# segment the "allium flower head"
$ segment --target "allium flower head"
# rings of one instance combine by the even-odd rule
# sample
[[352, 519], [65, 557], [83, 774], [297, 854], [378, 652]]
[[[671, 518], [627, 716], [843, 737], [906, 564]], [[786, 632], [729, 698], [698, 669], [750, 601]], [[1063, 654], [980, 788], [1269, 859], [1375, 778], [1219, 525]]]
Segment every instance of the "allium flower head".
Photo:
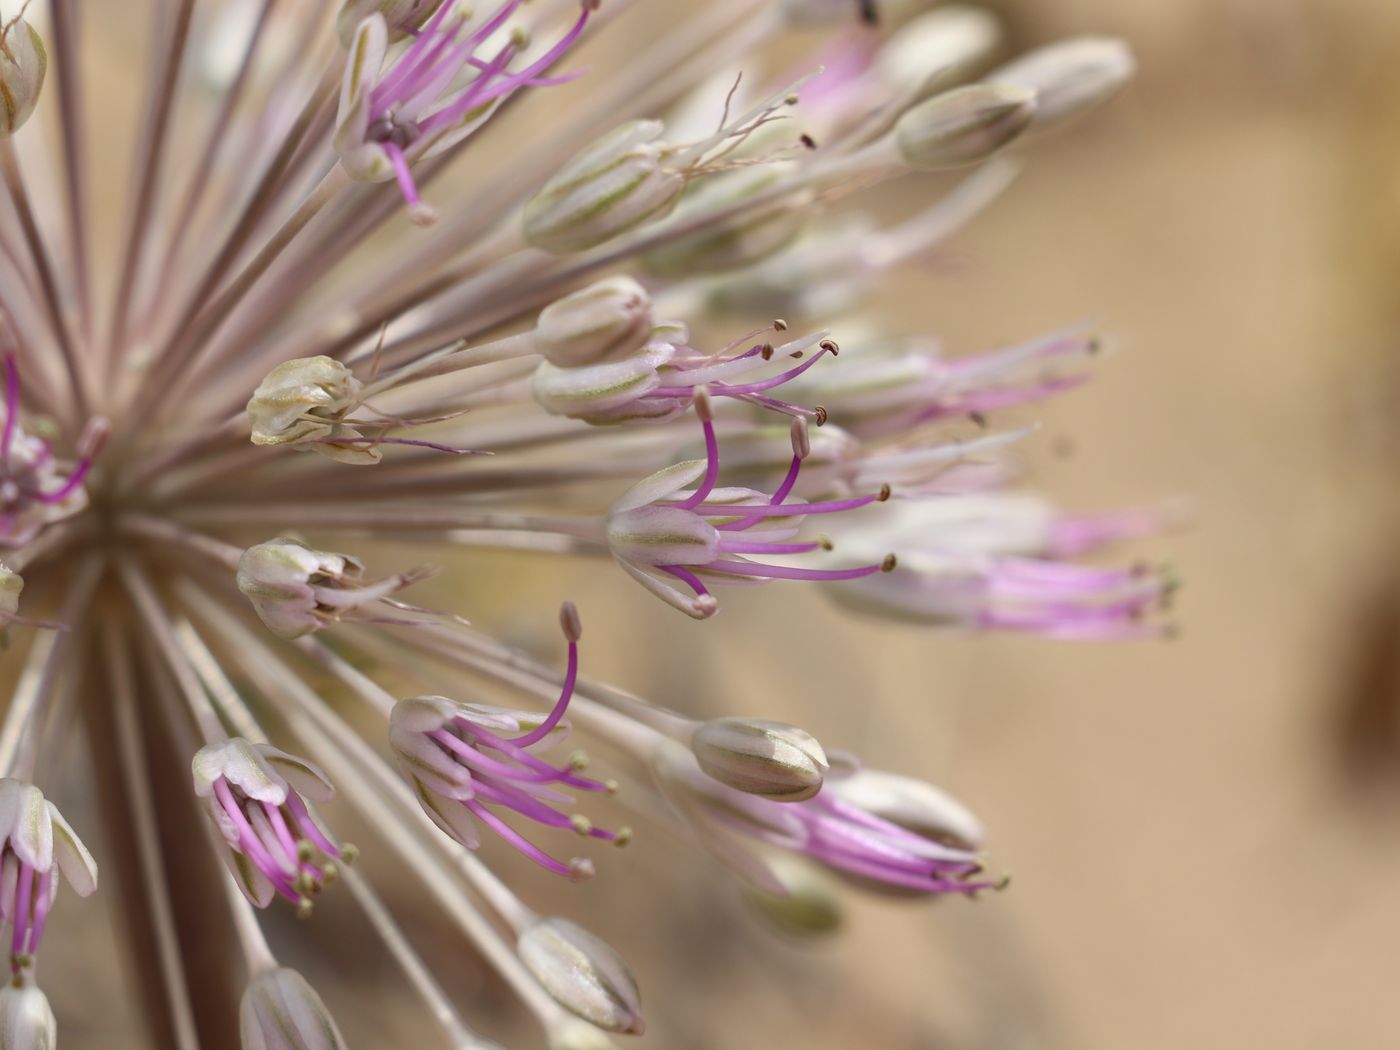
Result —
[[[969, 9], [829, 0], [679, 5], [659, 38], [609, 57], [594, 41], [629, 32], [643, 5], [568, 1], [345, 0], [341, 4], [172, 0], [153, 5], [31, 0], [0, 25], [0, 653], [16, 682], [0, 728], [0, 916], [10, 939], [11, 984], [0, 991], [0, 1050], [53, 1048], [57, 1026], [34, 964], [63, 880], [82, 896], [97, 889], [97, 864], [50, 801], [93, 784], [121, 873], [113, 909], [140, 925], [143, 1045], [192, 1045], [207, 1032], [239, 1033], [245, 1050], [339, 1050], [346, 1044], [326, 1002], [262, 935], [286, 901], [319, 937], [313, 899], [333, 881], [375, 939], [307, 973], [318, 982], [362, 959], [396, 967], [450, 1047], [493, 1048], [459, 982], [435, 970], [394, 915], [404, 895], [474, 946], [556, 1050], [599, 1050], [644, 1029], [638, 976], [589, 920], [585, 892], [564, 882], [558, 916], [532, 909], [525, 866], [620, 887], [638, 916], [667, 907], [663, 885], [643, 884], [614, 845], [664, 841], [718, 871], [791, 928], [831, 928], [839, 905], [820, 879], [897, 896], [970, 896], [1005, 885], [983, 856], [983, 826], [961, 802], [915, 777], [869, 770], [821, 735], [820, 696], [797, 726], [717, 696], [700, 717], [598, 680], [580, 646], [582, 616], [547, 570], [528, 587], [489, 586], [462, 568], [461, 551], [573, 559], [595, 580], [626, 574], [628, 610], [588, 611], [592, 631], [626, 631], [623, 614], [664, 616], [667, 635], [724, 659], [726, 625], [706, 621], [757, 584], [803, 587], [887, 620], [1081, 639], [1157, 638], [1172, 579], [1150, 563], [1079, 563], [1169, 522], [1157, 508], [1066, 512], [1032, 491], [1010, 452], [1035, 429], [1005, 416], [1088, 381], [1098, 341], [1078, 328], [975, 354], [956, 353], [862, 313], [891, 270], [926, 255], [1008, 189], [1019, 166], [1002, 155], [1104, 103], [1133, 67], [1125, 47], [1093, 37], [984, 70], [999, 37], [995, 18]], [[152, 29], [150, 48], [116, 55], [145, 86], [137, 123], [114, 113], [109, 66], [85, 67], [86, 45], [136, 9]], [[557, 607], [567, 656], [545, 660], [474, 625], [501, 617], [542, 630]], [[930, 202], [893, 221], [851, 212], [848, 195], [900, 179]], [[241, 981], [241, 1011], [215, 1012], [236, 998], [180, 956], [196, 939]], [[372, 865], [331, 833], [354, 808]], [[432, 609], [408, 601], [438, 565]], [[112, 156], [133, 158], [124, 199]], [[54, 958], [44, 987], [74, 979]]]

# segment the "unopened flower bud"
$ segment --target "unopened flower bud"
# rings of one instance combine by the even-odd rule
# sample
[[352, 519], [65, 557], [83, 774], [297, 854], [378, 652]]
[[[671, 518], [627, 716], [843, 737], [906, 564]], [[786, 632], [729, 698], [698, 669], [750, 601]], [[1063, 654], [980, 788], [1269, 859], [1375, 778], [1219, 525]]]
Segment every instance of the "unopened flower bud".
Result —
[[344, 0], [336, 19], [336, 31], [343, 45], [348, 48], [352, 45], [357, 29], [363, 20], [375, 14], [382, 15], [389, 30], [390, 42], [402, 39], [421, 26], [440, 4], [440, 0]]
[[996, 46], [1000, 35], [999, 23], [994, 15], [983, 9], [950, 4], [920, 16], [901, 28], [881, 49], [876, 60], [876, 70], [880, 78], [912, 103], [924, 99], [950, 85], [987, 57]]
[[940, 844], [968, 850], [981, 849], [985, 837], [982, 824], [963, 804], [944, 791], [924, 781], [880, 770], [863, 769], [853, 775], [829, 780], [826, 788], [838, 799], [886, 821]]
[[596, 1026], [577, 1018], [567, 1018], [550, 1028], [548, 1035], [548, 1050], [617, 1050], [616, 1044]]
[[273, 368], [254, 392], [246, 407], [253, 443], [260, 445], [285, 445], [301, 449], [312, 449], [332, 458], [359, 463], [377, 461], [382, 453], [369, 444], [333, 444], [335, 437], [358, 436], [339, 420], [357, 405], [362, 385], [346, 365], [329, 357], [318, 356], [290, 360]]
[[1027, 88], [1001, 84], [973, 84], [943, 93], [914, 106], [899, 119], [893, 133], [896, 145], [902, 158], [916, 170], [931, 171], [970, 165], [986, 159], [1021, 133], [1031, 122], [1037, 107], [1035, 91]]
[[1034, 126], [1038, 129], [1059, 123], [1089, 110], [1111, 97], [1135, 73], [1135, 59], [1126, 44], [1114, 38], [1085, 37], [1062, 41], [1030, 52], [988, 74], [984, 83], [1025, 88], [1035, 93], [1036, 103]]
[[262, 973], [253, 979], [244, 994], [240, 1009], [240, 1035], [243, 1050], [345, 1050], [345, 1043], [335, 1022], [317, 993], [297, 971], [285, 967]]
[[640, 1035], [646, 1027], [640, 1011], [639, 993], [635, 980], [622, 958], [606, 943], [570, 921], [559, 918], [543, 918], [535, 921], [520, 936], [517, 947], [522, 962], [555, 1000], [578, 1016], [605, 1030]]
[[632, 120], [607, 133], [571, 160], [526, 203], [524, 211], [524, 233], [529, 244], [555, 254], [569, 254], [595, 247], [646, 221], [668, 213], [685, 187], [687, 175], [666, 165], [675, 148], [660, 140], [665, 125], [655, 120]]
[[620, 358], [641, 350], [650, 337], [653, 325], [650, 297], [644, 287], [628, 276], [613, 276], [575, 292], [553, 303], [542, 311], [534, 335], [535, 347], [551, 365], [562, 367], [577, 367]]
[[363, 564], [347, 555], [315, 550], [289, 539], [279, 539], [252, 546], [240, 557], [236, 582], [268, 629], [282, 638], [296, 638], [346, 617], [361, 606], [383, 599], [422, 577], [420, 572], [410, 572], [375, 581], [363, 579]]
[[540, 364], [532, 378], [532, 391], [537, 402], [549, 413], [602, 425], [633, 421], [663, 421], [677, 415], [687, 407], [689, 399], [680, 397], [645, 399], [645, 395], [663, 385], [660, 371], [676, 354], [676, 347], [670, 343], [654, 342], [627, 357], [576, 367], [560, 367], [547, 361]]
[[[660, 276], [680, 278], [699, 274], [718, 274], [758, 263], [790, 244], [805, 225], [810, 198], [799, 192], [706, 226], [697, 232], [644, 255], [646, 269]], [[776, 162], [757, 167], [742, 168], [706, 179], [687, 195], [675, 218], [677, 222], [727, 210], [733, 206], [765, 194], [797, 170], [792, 162]]]
[[17, 987], [7, 983], [0, 991], [0, 1050], [54, 1050], [57, 1045], [57, 1027], [55, 1018], [46, 996], [37, 986], [26, 984]]
[[0, 27], [4, 28], [0, 40], [0, 138], [7, 138], [20, 128], [32, 113], [41, 91], [47, 68], [47, 55], [43, 42], [35, 29], [21, 17], [7, 22], [0, 15]]
[[812, 735], [797, 727], [778, 722], [737, 718], [723, 718], [709, 721], [697, 728], [691, 739], [691, 747], [702, 770], [712, 778], [740, 791], [781, 801], [798, 801], [813, 797], [820, 789], [829, 766], [823, 747]]
[[834, 932], [840, 925], [843, 917], [840, 898], [832, 879], [805, 858], [776, 853], [765, 858], [767, 873], [781, 893], [748, 883], [744, 884], [745, 896], [751, 904], [769, 920], [785, 931], [802, 935], [819, 935]]
[[0, 563], [0, 625], [13, 618], [18, 614], [19, 601], [24, 585], [24, 581], [21, 575]]

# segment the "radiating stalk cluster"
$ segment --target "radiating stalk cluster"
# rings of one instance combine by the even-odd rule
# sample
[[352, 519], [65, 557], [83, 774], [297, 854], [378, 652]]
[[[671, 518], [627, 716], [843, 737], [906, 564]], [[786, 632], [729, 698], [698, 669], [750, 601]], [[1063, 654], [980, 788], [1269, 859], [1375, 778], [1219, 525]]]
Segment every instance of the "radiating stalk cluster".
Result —
[[[866, 309], [888, 272], [935, 250], [1014, 181], [1017, 145], [1098, 106], [1128, 78], [1132, 56], [1099, 37], [1054, 44], [992, 69], [997, 19], [968, 9], [809, 0], [678, 5], [639, 48], [647, 4], [589, 0], [345, 0], [340, 4], [177, 0], [147, 6], [31, 0], [0, 27], [0, 363], [0, 637], [16, 683], [0, 729], [0, 915], [9, 937], [11, 980], [0, 992], [0, 1050], [48, 1049], [83, 993], [56, 964], [38, 989], [35, 954], [55, 916], [60, 880], [82, 897], [97, 889], [97, 864], [45, 793], [102, 830], [116, 863], [115, 908], [134, 930], [130, 979], [146, 984], [138, 1043], [194, 1047], [202, 1031], [237, 1031], [245, 1050], [339, 1050], [348, 1044], [321, 995], [263, 937], [264, 908], [305, 915], [332, 881], [361, 912], [374, 941], [307, 973], [314, 982], [382, 951], [453, 1050], [490, 1050], [458, 972], [436, 971], [395, 916], [407, 892], [473, 945], [538, 1024], [551, 1050], [597, 1050], [645, 1029], [639, 980], [584, 916], [536, 912], [515, 888], [514, 854], [555, 875], [618, 883], [638, 916], [667, 906], [664, 886], [632, 886], [628, 861], [606, 847], [676, 838], [706, 855], [788, 928], [830, 928], [839, 912], [804, 889], [820, 872], [891, 896], [973, 895], [1005, 885], [984, 861], [982, 826], [962, 804], [922, 780], [876, 769], [730, 696], [692, 717], [684, 688], [665, 707], [594, 679], [580, 650], [582, 615], [562, 593], [563, 668], [493, 638], [468, 620], [544, 624], [533, 588], [487, 590], [460, 552], [533, 555], [546, 588], [551, 557], [635, 579], [626, 611], [584, 608], [595, 631], [666, 604], [700, 621], [717, 614], [719, 588], [788, 580], [885, 619], [1083, 639], [1156, 638], [1173, 581], [1160, 566], [1081, 564], [1075, 559], [1160, 530], [1173, 516], [1156, 507], [1071, 514], [1024, 490], [1013, 447], [1034, 432], [1015, 412], [1086, 382], [1099, 341], [1078, 328], [979, 353], [954, 354]], [[85, 68], [83, 40], [127, 39], [137, 23], [151, 33], [127, 73], [147, 79], [140, 114], [112, 113], [107, 66]], [[861, 191], [898, 180], [902, 195], [933, 197], [906, 217], [882, 222], [851, 208]], [[127, 196], [112, 217], [111, 148], [88, 137], [99, 126], [132, 144]], [[725, 623], [693, 624], [666, 611], [666, 637], [726, 655]], [[237, 998], [198, 987], [215, 956], [245, 982]], [[373, 866], [328, 829], [349, 826], [344, 806], [359, 812]], [[432, 609], [404, 600], [440, 568]], [[94, 230], [125, 229], [110, 252]], [[231, 928], [236, 951], [207, 937]]]

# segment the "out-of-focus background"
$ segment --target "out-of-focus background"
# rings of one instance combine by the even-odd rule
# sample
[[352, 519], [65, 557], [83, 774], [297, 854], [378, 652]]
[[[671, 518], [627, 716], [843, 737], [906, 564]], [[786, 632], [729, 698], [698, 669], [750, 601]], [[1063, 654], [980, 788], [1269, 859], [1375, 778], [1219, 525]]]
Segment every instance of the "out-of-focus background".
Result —
[[[777, 586], [739, 593], [705, 626], [663, 613], [619, 573], [561, 571], [522, 557], [472, 565], [465, 579], [484, 589], [510, 583], [521, 602], [474, 618], [508, 636], [569, 588], [612, 622], [590, 622], [590, 672], [691, 713], [757, 713], [794, 722], [889, 769], [928, 776], [970, 803], [990, 828], [992, 869], [1014, 876], [1007, 892], [934, 904], [850, 898], [841, 934], [802, 941], [766, 928], [700, 852], [645, 834], [588, 886], [563, 889], [522, 873], [531, 894], [603, 932], [640, 973], [653, 1030], [634, 1046], [665, 1048], [1178, 1050], [1182, 1047], [1390, 1048], [1400, 1027], [1400, 619], [1400, 6], [1380, 0], [1004, 0], [1009, 51], [1088, 31], [1125, 36], [1140, 56], [1141, 77], [1113, 104], [1032, 150], [1021, 180], [933, 266], [899, 276], [879, 293], [879, 306], [899, 327], [940, 334], [954, 353], [998, 345], [1086, 319], [1101, 325], [1115, 348], [1091, 386], [1043, 407], [1032, 481], [1071, 507], [1095, 509], [1181, 496], [1193, 509], [1189, 528], [1142, 545], [1143, 554], [1172, 560], [1186, 584], [1175, 612], [1182, 634], [1169, 643], [1096, 647], [1009, 637], [953, 637], [851, 620], [806, 588]], [[321, 987], [358, 1047], [383, 1046], [414, 1009], [359, 995], [389, 973], [357, 958]], [[491, 1031], [507, 1034], [518, 1011], [466, 947], [451, 939], [432, 945], [433, 960]], [[408, 894], [397, 901], [416, 936], [434, 936], [437, 913]], [[104, 1046], [101, 1024], [64, 1019], [67, 1045]], [[54, 990], [57, 1010], [81, 1008], [82, 989]], [[325, 908], [355, 929], [350, 904], [328, 899]], [[907, 212], [910, 202], [886, 193], [877, 206]], [[70, 953], [83, 931], [56, 930]], [[314, 971], [316, 955], [287, 959]]]

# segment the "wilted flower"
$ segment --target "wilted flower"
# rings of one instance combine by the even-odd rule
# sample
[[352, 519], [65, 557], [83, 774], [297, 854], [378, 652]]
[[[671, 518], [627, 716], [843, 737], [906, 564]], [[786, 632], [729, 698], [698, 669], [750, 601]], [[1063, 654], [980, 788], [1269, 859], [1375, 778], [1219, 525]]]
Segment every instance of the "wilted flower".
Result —
[[[615, 951], [571, 917], [539, 915], [525, 902], [481, 829], [552, 873], [630, 877], [601, 853], [631, 837], [619, 816], [667, 823], [736, 873], [746, 894], [790, 929], [831, 929], [839, 915], [833, 883], [904, 895], [969, 894], [998, 885], [981, 875], [982, 827], [966, 808], [922, 781], [874, 771], [761, 712], [694, 718], [591, 679], [580, 666], [578, 613], [563, 604], [564, 669], [497, 641], [462, 618], [505, 597], [465, 570], [440, 582], [441, 613], [406, 604], [401, 592], [429, 571], [366, 572], [418, 545], [452, 566], [460, 549], [562, 554], [617, 571], [698, 620], [717, 611], [712, 586], [802, 580], [888, 619], [1084, 638], [1154, 637], [1171, 582], [1160, 567], [1078, 565], [1076, 556], [1163, 525], [1151, 509], [1074, 515], [1006, 486], [1015, 473], [1004, 448], [1032, 433], [989, 418], [1083, 383], [1095, 342], [1077, 331], [959, 358], [920, 334], [868, 336], [850, 316], [895, 268], [936, 246], [1008, 188], [1016, 163], [988, 158], [1101, 102], [1133, 67], [1121, 44], [1086, 37], [982, 71], [998, 37], [994, 18], [965, 8], [827, 0], [675, 6], [674, 26], [638, 54], [617, 50], [582, 77], [576, 55], [632, 21], [628, 4], [375, 0], [214, 6], [186, 0], [170, 5], [34, 3], [0, 26], [0, 361], [5, 369], [0, 450], [0, 627], [50, 608], [62, 631], [5, 631], [16, 683], [0, 732], [0, 915], [10, 932], [12, 983], [0, 992], [0, 1050], [52, 1050], [57, 1028], [32, 966], [62, 875], [80, 895], [96, 889], [96, 864], [37, 786], [65, 776], [95, 787], [155, 956], [136, 971], [172, 1003], [172, 1033], [222, 995], [186, 995], [181, 947], [231, 926], [247, 983], [239, 1019], [244, 1050], [342, 1050], [345, 1042], [318, 994], [262, 939], [260, 909], [281, 895], [301, 911], [335, 877], [452, 1047], [489, 1050], [444, 986], [317, 807], [352, 805], [379, 850], [478, 951], [537, 1021], [550, 1050], [602, 1050], [643, 1027], [637, 980]], [[151, 17], [151, 49], [106, 54], [150, 74], [141, 126], [126, 131], [106, 113], [109, 69], [84, 71], [80, 40], [106, 40], [107, 20]], [[866, 219], [842, 210], [849, 193], [899, 177], [934, 197], [905, 217]], [[791, 24], [809, 27], [799, 70], [768, 81], [768, 48]], [[128, 195], [107, 193], [112, 156], [134, 160]], [[550, 754], [569, 735], [607, 760], [595, 779], [583, 750]], [[184, 810], [199, 803], [208, 836], [183, 835]], [[913, 172], [969, 166], [951, 188]], [[165, 772], [190, 764], [193, 785], [167, 792]], [[227, 867], [206, 885], [206, 847]], [[111, 197], [126, 201], [120, 216], [91, 214]], [[200, 1037], [232, 1017], [196, 1017]], [[635, 910], [665, 906], [647, 886]], [[88, 750], [61, 748], [80, 726]]]

